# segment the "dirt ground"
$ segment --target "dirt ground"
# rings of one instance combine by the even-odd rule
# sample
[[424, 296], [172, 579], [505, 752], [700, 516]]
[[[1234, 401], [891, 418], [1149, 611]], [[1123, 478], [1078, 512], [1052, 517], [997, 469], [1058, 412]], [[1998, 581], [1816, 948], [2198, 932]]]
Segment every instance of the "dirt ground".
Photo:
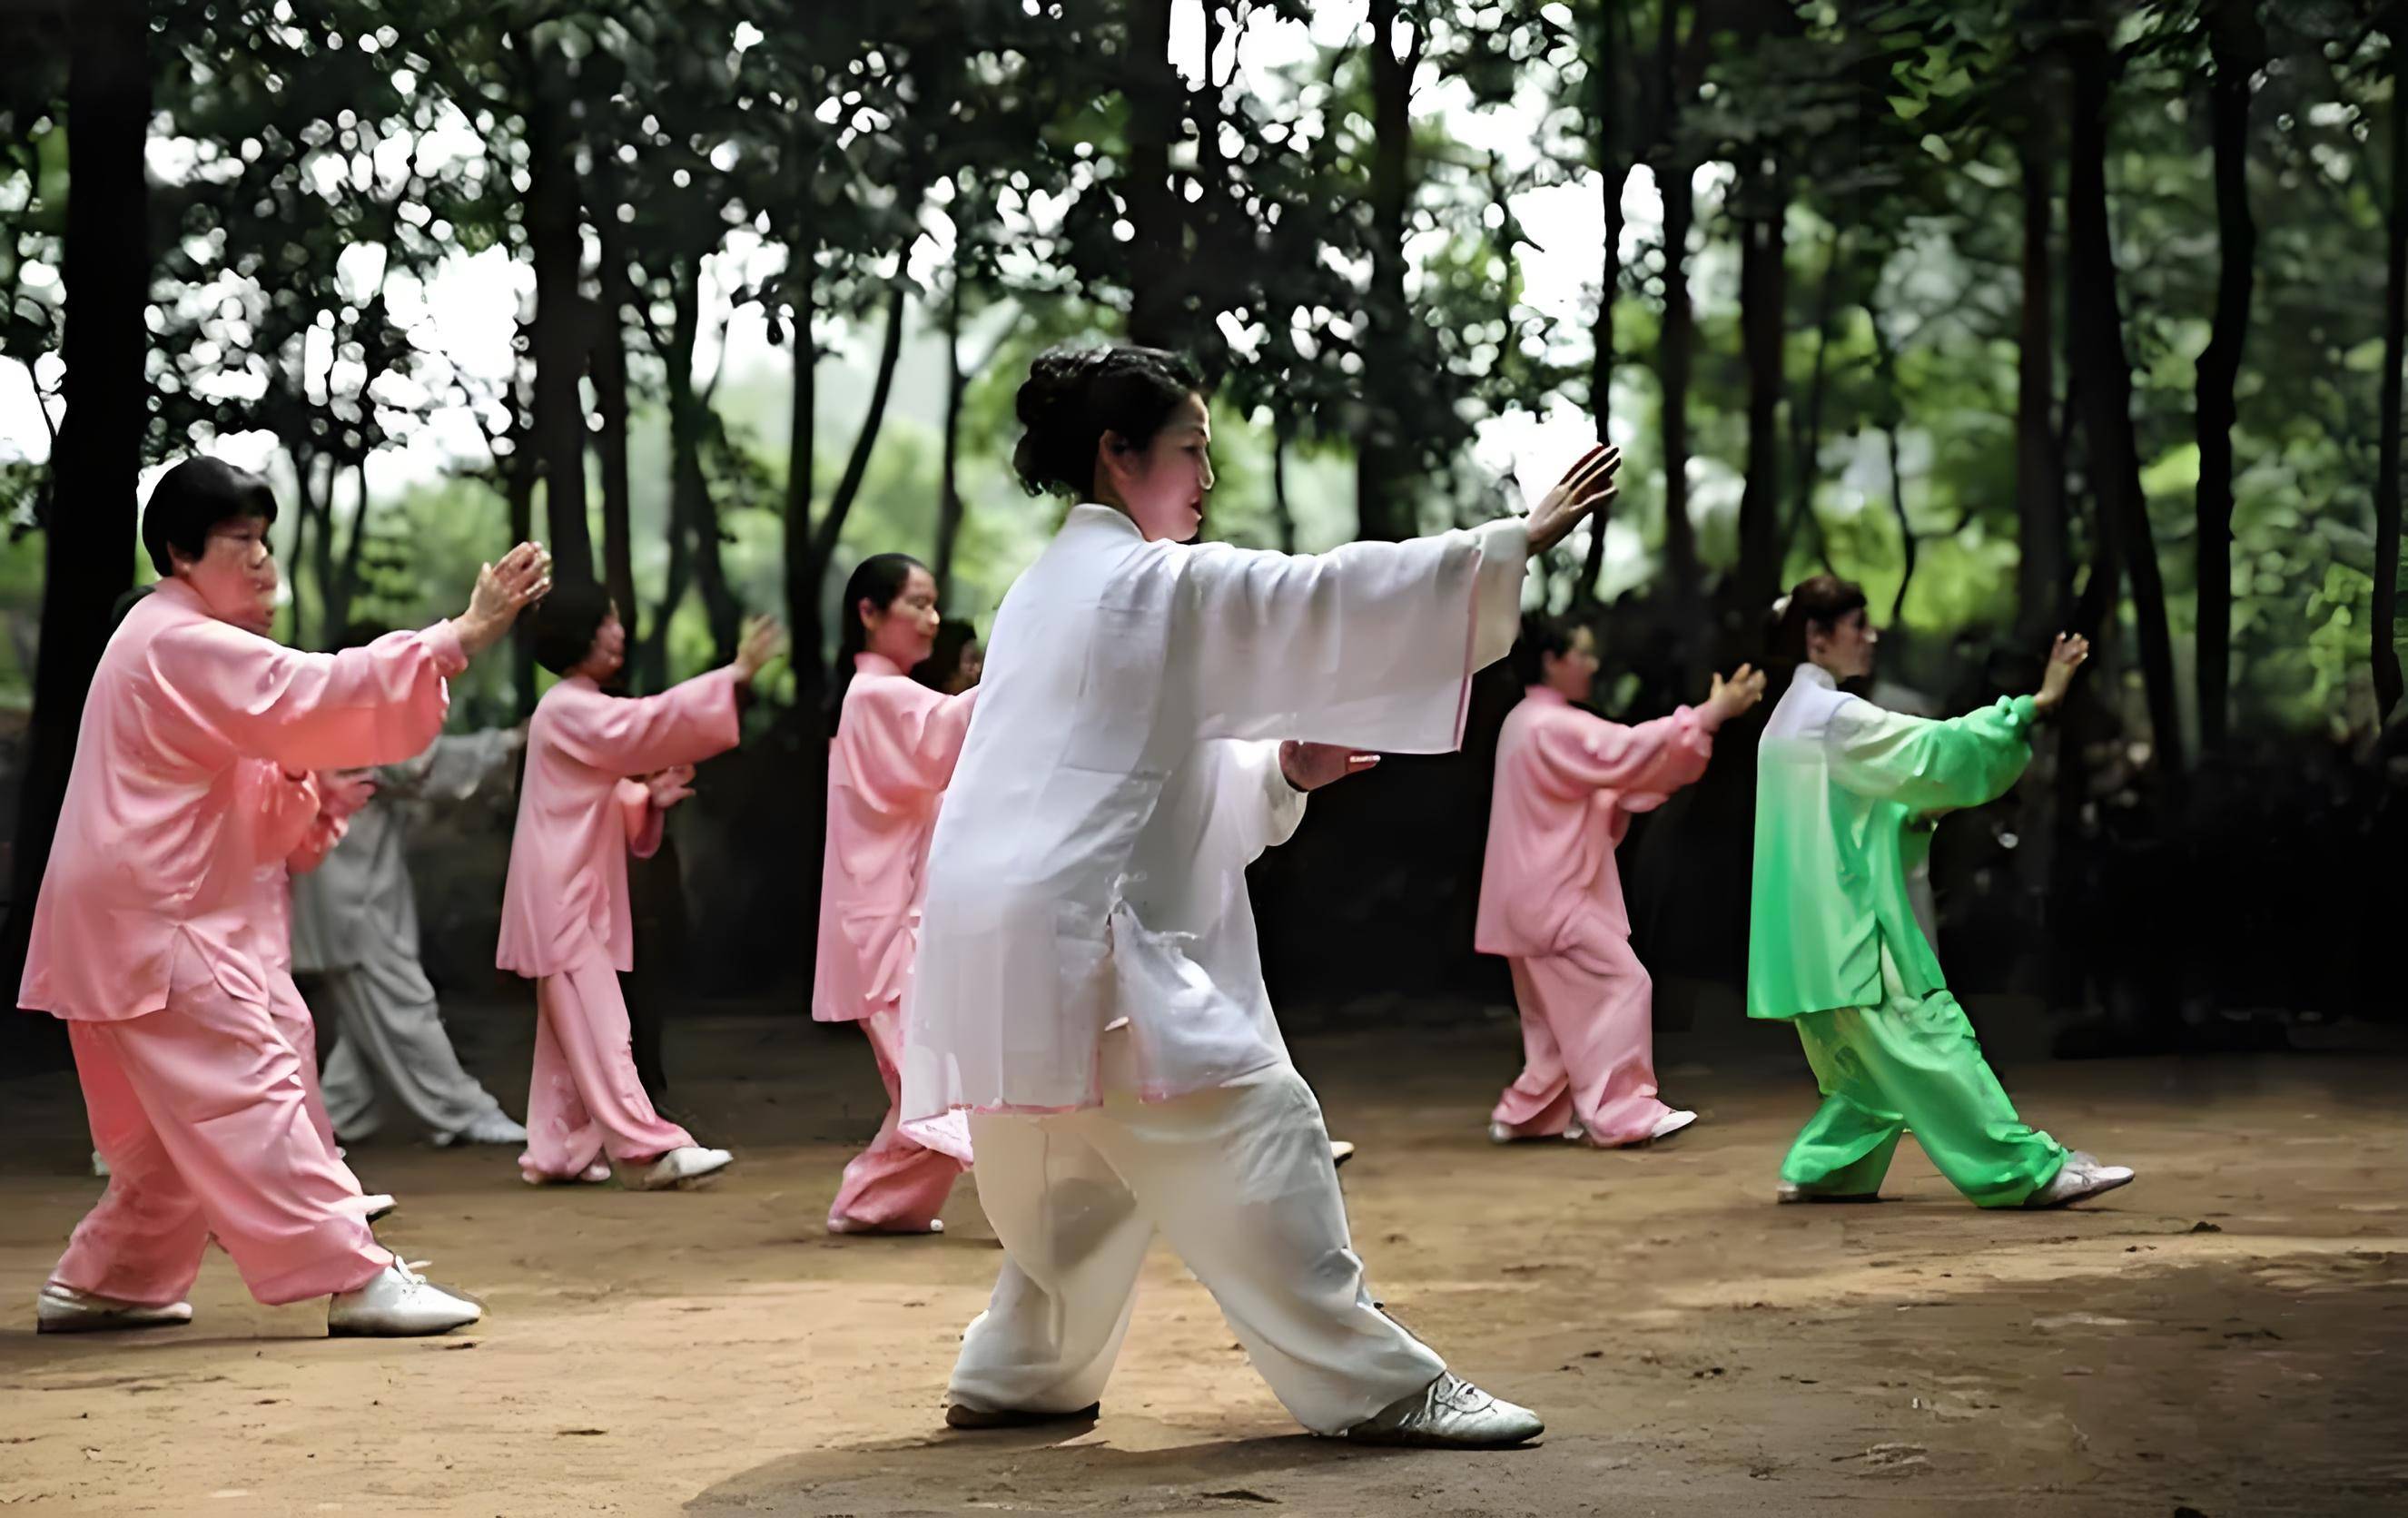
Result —
[[[2028, 1118], [2142, 1172], [2138, 1185], [2072, 1213], [1985, 1213], [1959, 1203], [1909, 1144], [1878, 1208], [1775, 1208], [1771, 1171], [1813, 1094], [1779, 1028], [1667, 1040], [1665, 1085], [1706, 1121], [1654, 1152], [1487, 1145], [1484, 1113], [1518, 1053], [1510, 1024], [1298, 1041], [1338, 1133], [1363, 1146], [1345, 1176], [1359, 1248], [1391, 1310], [1474, 1379], [1542, 1411], [1551, 1428], [1537, 1448], [1476, 1456], [1358, 1450], [1300, 1435], [1253, 1375], [1203, 1291], [1159, 1249], [1102, 1420], [1089, 1430], [951, 1436], [940, 1427], [941, 1386], [961, 1327], [982, 1305], [1000, 1256], [966, 1183], [939, 1239], [830, 1239], [821, 1224], [842, 1162], [877, 1122], [867, 1053], [848, 1031], [755, 1016], [680, 1023], [669, 1048], [679, 1110], [740, 1162], [715, 1190], [666, 1195], [520, 1186], [508, 1152], [438, 1151], [396, 1138], [354, 1148], [355, 1169], [403, 1202], [380, 1234], [491, 1310], [477, 1330], [432, 1341], [323, 1341], [322, 1306], [257, 1307], [222, 1255], [204, 1268], [189, 1328], [151, 1335], [37, 1339], [30, 1299], [96, 1190], [70, 1078], [0, 1081], [0, 1281], [17, 1304], [0, 1323], [0, 1507], [11, 1512], [406, 1514], [1137, 1512], [1566, 1514], [2327, 1515], [2408, 1511], [2408, 1057], [2343, 1032], [2325, 1052], [2253, 1059], [2009, 1065]], [[503, 1009], [454, 1013], [509, 1106], [524, 1091], [525, 1021]]]

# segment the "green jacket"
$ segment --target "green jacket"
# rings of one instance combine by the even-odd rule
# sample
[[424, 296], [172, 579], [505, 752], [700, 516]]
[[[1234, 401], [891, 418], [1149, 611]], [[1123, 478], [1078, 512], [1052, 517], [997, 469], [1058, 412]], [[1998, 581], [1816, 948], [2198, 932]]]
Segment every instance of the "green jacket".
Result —
[[1907, 890], [1908, 851], [1928, 848], [1928, 837], [1908, 837], [1917, 818], [1989, 802], [2008, 791], [2030, 761], [2027, 733], [2036, 712], [2031, 696], [2015, 697], [1956, 719], [1935, 721], [1891, 713], [1839, 690], [1819, 666], [1803, 665], [1773, 712], [1759, 746], [1747, 1006], [1750, 1017], [1785, 1019], [1822, 1010], [1882, 1003], [1881, 948], [1885, 942], [1908, 994], [1919, 996], [1945, 988], [1937, 956], [1916, 922]]

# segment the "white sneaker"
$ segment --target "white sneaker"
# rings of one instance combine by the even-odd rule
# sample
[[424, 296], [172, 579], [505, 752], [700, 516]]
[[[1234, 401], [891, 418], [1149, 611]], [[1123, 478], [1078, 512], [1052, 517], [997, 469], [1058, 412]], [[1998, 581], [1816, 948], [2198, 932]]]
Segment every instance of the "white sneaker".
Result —
[[92, 1172], [94, 1177], [106, 1179], [110, 1177], [112, 1172], [108, 1164], [99, 1152], [93, 1151], [91, 1157]]
[[1669, 1112], [1654, 1125], [1648, 1137], [1649, 1141], [1660, 1140], [1682, 1131], [1698, 1121], [1698, 1115], [1694, 1110], [1677, 1110]]
[[528, 1137], [526, 1129], [496, 1108], [476, 1117], [455, 1132], [434, 1135], [432, 1141], [436, 1147], [449, 1147], [458, 1144], [524, 1144]]
[[549, 1175], [522, 1167], [522, 1181], [526, 1184], [539, 1186], [560, 1184], [596, 1184], [608, 1181], [612, 1172], [607, 1161], [596, 1160], [578, 1175], [571, 1177]]
[[361, 1198], [366, 1222], [373, 1224], [393, 1213], [398, 1207], [394, 1197], [388, 1194], [366, 1194]]
[[689, 1145], [665, 1153], [639, 1176], [622, 1182], [630, 1190], [647, 1191], [667, 1189], [692, 1189], [706, 1182], [732, 1163], [732, 1154], [727, 1151]]
[[1332, 1140], [1329, 1145], [1333, 1167], [1341, 1167], [1354, 1157], [1356, 1152], [1356, 1146], [1351, 1141]]
[[37, 1333], [62, 1333], [140, 1329], [188, 1325], [193, 1315], [189, 1302], [180, 1301], [165, 1306], [144, 1305], [84, 1292], [53, 1282], [45, 1283], [37, 1297]]
[[1586, 1136], [1584, 1129], [1577, 1123], [1571, 1124], [1559, 1135], [1526, 1135], [1518, 1134], [1502, 1123], [1492, 1121], [1488, 1126], [1487, 1137], [1492, 1143], [1500, 1145], [1554, 1140], [1575, 1142], [1584, 1141]]
[[2064, 1207], [2126, 1185], [2135, 1179], [2135, 1171], [2126, 1167], [2104, 1165], [2087, 1152], [2071, 1150], [2055, 1178], [2022, 1205], [2027, 1209], [2039, 1210]]
[[1544, 1432], [1544, 1424], [1531, 1410], [1498, 1399], [1450, 1372], [1443, 1372], [1426, 1387], [1398, 1401], [1370, 1419], [1346, 1429], [1343, 1436], [1356, 1442], [1387, 1445], [1469, 1449], [1502, 1448], [1525, 1443]]
[[333, 1296], [328, 1310], [329, 1336], [408, 1337], [435, 1335], [477, 1323], [483, 1316], [481, 1307], [434, 1285], [416, 1273], [416, 1267], [395, 1259], [385, 1270], [361, 1287]]

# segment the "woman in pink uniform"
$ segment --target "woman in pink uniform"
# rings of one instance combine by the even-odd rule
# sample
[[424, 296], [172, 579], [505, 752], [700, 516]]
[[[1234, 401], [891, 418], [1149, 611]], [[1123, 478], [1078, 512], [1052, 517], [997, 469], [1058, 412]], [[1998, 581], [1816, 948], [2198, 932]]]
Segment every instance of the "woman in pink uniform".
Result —
[[727, 1167], [728, 1152], [698, 1146], [685, 1129], [658, 1116], [638, 1078], [631, 1049], [629, 1017], [617, 978], [634, 967], [626, 855], [650, 856], [661, 843], [664, 812], [687, 795], [694, 765], [737, 745], [740, 704], [753, 679], [782, 647], [782, 633], [767, 618], [748, 623], [734, 663], [640, 700], [604, 691], [624, 662], [625, 631], [607, 590], [588, 580], [559, 585], [533, 618], [536, 660], [563, 678], [542, 697], [531, 721], [500, 928], [497, 967], [537, 981], [538, 1022], [521, 1170], [529, 1184], [608, 1180], [611, 1164], [637, 1167], [622, 1182], [638, 1191], [690, 1187]]
[[1527, 690], [1500, 732], [1474, 947], [1509, 959], [1520, 1011], [1526, 1067], [1494, 1108], [1489, 1133], [1496, 1143], [1559, 1137], [1612, 1148], [1668, 1137], [1696, 1120], [1658, 1100], [1652, 1049], [1652, 981], [1632, 952], [1615, 855], [1632, 814], [1653, 809], [1704, 772], [1715, 729], [1761, 699], [1765, 678], [1743, 665], [1727, 681], [1716, 675], [1707, 702], [1633, 727], [1609, 723], [1575, 704], [1589, 699], [1598, 664], [1591, 632], [1543, 617], [1527, 617], [1512, 662]]
[[889, 1107], [871, 1146], [848, 1166], [827, 1221], [831, 1233], [922, 1233], [942, 1232], [938, 1215], [969, 1155], [966, 1122], [946, 1125], [955, 1153], [930, 1147], [899, 1132], [894, 1106], [899, 1091], [904, 995], [916, 948], [925, 858], [940, 804], [966, 737], [977, 692], [945, 695], [912, 680], [910, 672], [930, 655], [939, 626], [936, 582], [927, 568], [907, 555], [888, 552], [865, 559], [847, 581], [829, 768], [826, 831], [812, 1011], [818, 1021], [857, 1023], [870, 1040]]
[[483, 573], [463, 616], [335, 655], [297, 652], [265, 637], [278, 580], [266, 536], [277, 504], [265, 480], [213, 459], [190, 459], [155, 487], [142, 523], [143, 543], [162, 579], [111, 636], [84, 701], [75, 758], [36, 910], [19, 1005], [67, 1020], [94, 1140], [113, 1174], [108, 1192], [80, 1225], [36, 1303], [43, 1332], [150, 1326], [189, 1321], [188, 1291], [211, 1235], [228, 1251], [256, 1299], [274, 1305], [330, 1296], [330, 1333], [433, 1334], [478, 1321], [478, 1306], [426, 1283], [377, 1244], [366, 1223], [358, 1185], [323, 1139], [308, 1106], [296, 1047], [278, 1026], [257, 916], [265, 836], [257, 764], [273, 763], [283, 775], [400, 760], [434, 738], [448, 709], [447, 678], [498, 637], [550, 581], [542, 551], [523, 544]]

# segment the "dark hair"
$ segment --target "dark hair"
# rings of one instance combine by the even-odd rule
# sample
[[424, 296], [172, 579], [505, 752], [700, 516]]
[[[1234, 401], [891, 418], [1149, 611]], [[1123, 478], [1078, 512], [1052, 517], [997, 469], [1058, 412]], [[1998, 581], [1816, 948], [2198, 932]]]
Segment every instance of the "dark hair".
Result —
[[1770, 638], [1771, 657], [1792, 664], [1806, 662], [1809, 628], [1817, 627], [1828, 631], [1850, 613], [1868, 608], [1866, 594], [1857, 584], [1830, 574], [1818, 574], [1799, 582], [1774, 608]]
[[944, 692], [959, 670], [962, 659], [968, 649], [979, 640], [976, 626], [967, 620], [946, 619], [941, 621], [929, 657], [910, 672], [913, 679], [929, 688]]
[[170, 550], [189, 560], [198, 560], [206, 551], [208, 537], [220, 524], [236, 520], [257, 520], [272, 526], [279, 514], [273, 489], [264, 477], [210, 457], [189, 458], [167, 470], [153, 489], [143, 514], [140, 538], [157, 574], [164, 579], [175, 572]]
[[841, 603], [839, 644], [827, 710], [829, 731], [833, 735], [840, 724], [844, 699], [855, 672], [854, 656], [867, 651], [867, 632], [858, 609], [864, 600], [882, 609], [889, 607], [903, 592], [914, 568], [925, 572], [927, 567], [910, 555], [898, 552], [872, 554], [859, 563], [846, 580]]
[[556, 581], [550, 592], [535, 606], [530, 619], [534, 658], [543, 668], [556, 675], [564, 675], [586, 659], [600, 630], [615, 608], [609, 590], [590, 578]]
[[1544, 683], [1544, 656], [1552, 655], [1559, 658], [1571, 651], [1577, 625], [1563, 618], [1533, 612], [1523, 615], [1520, 635], [1509, 654], [1510, 666], [1518, 682], [1525, 687]]
[[1055, 493], [1084, 500], [1094, 494], [1096, 449], [1104, 433], [1111, 431], [1136, 449], [1148, 445], [1178, 407], [1204, 386], [1200, 372], [1185, 355], [1126, 344], [1091, 348], [1055, 347], [1039, 355], [1016, 395], [1015, 411], [1025, 432], [1013, 451], [1013, 470], [1030, 494]]

